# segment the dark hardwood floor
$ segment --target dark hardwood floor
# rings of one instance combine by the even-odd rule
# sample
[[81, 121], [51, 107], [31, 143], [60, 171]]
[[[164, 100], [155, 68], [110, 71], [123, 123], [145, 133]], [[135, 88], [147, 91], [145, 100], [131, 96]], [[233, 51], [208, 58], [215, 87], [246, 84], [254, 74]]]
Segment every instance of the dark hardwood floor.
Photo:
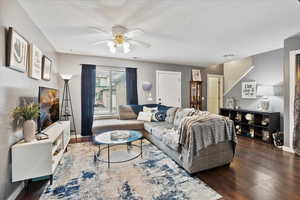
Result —
[[244, 199], [267, 200], [291, 200], [300, 199], [300, 157], [298, 157], [293, 154], [281, 151], [269, 144], [266, 144], [260, 141], [240, 136], [239, 139], [239, 143], [237, 146], [235, 159], [231, 164], [229, 168], [222, 167], [210, 170], [197, 174], [198, 177], [219, 193], [226, 199]]
[[[293, 200], [300, 199], [300, 157], [298, 157], [293, 154], [281, 151], [269, 144], [263, 143], [262, 141], [254, 140], [244, 137], [239, 137], [239, 143], [236, 150], [236, 155], [234, 160], [229, 167], [221, 167], [199, 173], [194, 176], [198, 177], [223, 196], [223, 199], [240, 199], [269, 200]], [[46, 183], [46, 181], [31, 183], [31, 187], [28, 191], [24, 191], [19, 195], [18, 200], [37, 200]]]

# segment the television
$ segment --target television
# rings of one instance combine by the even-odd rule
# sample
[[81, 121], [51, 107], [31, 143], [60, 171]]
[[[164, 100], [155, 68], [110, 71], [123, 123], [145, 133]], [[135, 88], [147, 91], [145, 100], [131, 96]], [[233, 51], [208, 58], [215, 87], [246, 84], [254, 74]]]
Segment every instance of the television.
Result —
[[57, 89], [50, 88], [44, 87], [39, 87], [39, 101], [40, 111], [38, 123], [38, 128], [39, 132], [40, 132], [52, 124], [59, 120], [59, 93]]

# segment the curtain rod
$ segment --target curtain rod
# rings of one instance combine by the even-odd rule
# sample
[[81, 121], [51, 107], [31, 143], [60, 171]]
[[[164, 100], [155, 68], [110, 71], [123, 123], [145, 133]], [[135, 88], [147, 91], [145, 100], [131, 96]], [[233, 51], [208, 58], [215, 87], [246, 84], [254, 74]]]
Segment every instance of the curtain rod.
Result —
[[97, 67], [97, 66], [100, 67], [109, 67], [122, 68], [139, 68], [137, 67], [132, 67], [124, 66], [126, 67], [118, 66], [105, 65], [91, 64], [79, 64], [82, 65], [93, 65]]

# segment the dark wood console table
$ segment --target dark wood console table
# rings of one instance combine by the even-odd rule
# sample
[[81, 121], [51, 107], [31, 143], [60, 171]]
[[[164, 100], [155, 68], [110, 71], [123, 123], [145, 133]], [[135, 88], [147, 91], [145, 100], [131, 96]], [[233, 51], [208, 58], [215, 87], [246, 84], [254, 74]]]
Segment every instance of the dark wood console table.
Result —
[[249, 110], [237, 109], [221, 108], [220, 111], [220, 115], [228, 117], [234, 121], [237, 134], [249, 137], [254, 138], [260, 139], [268, 143], [272, 143], [273, 139], [272, 138], [272, 133], [280, 131], [280, 113], [278, 112], [265, 112]]

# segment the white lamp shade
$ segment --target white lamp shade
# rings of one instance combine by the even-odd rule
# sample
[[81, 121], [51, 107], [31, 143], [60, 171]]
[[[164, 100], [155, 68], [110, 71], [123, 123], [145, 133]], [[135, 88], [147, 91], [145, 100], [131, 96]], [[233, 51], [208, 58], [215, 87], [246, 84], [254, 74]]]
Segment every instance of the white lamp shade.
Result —
[[147, 81], [146, 81], [142, 83], [142, 87], [144, 91], [150, 91], [152, 88], [152, 83], [151, 83]]
[[258, 85], [257, 92], [257, 96], [274, 96], [275, 92], [274, 93], [274, 88], [273, 86], [263, 85]]
[[70, 80], [71, 79], [73, 75], [67, 74], [60, 74], [61, 78], [64, 80]]

